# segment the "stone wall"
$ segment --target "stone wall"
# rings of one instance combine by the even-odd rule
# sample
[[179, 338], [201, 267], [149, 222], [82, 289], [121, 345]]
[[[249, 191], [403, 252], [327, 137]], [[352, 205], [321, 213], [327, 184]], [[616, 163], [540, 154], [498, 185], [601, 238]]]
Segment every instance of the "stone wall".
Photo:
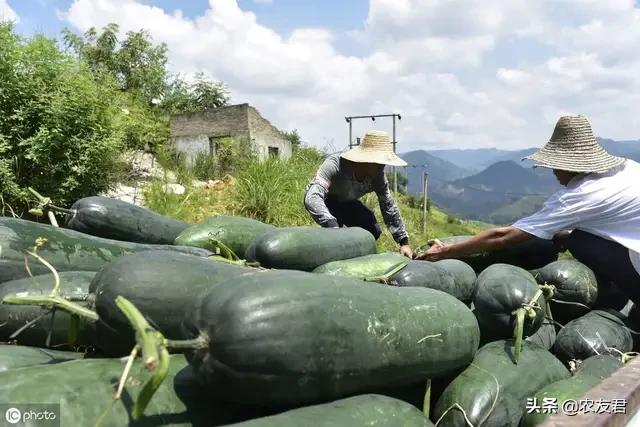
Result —
[[279, 158], [290, 158], [292, 149], [290, 142], [284, 139], [278, 130], [267, 120], [261, 117], [257, 110], [245, 103], [202, 112], [172, 116], [170, 126], [173, 143], [176, 150], [185, 154], [187, 162], [191, 164], [198, 153], [215, 154], [212, 149], [216, 138], [230, 137], [239, 140], [251, 140], [254, 148], [260, 159], [266, 159], [270, 151], [277, 151]]
[[283, 138], [279, 130], [273, 126], [270, 122], [262, 117], [254, 107], [248, 107], [248, 119], [250, 132], [250, 136], [261, 159], [265, 159], [269, 154], [269, 147], [274, 148], [278, 150], [278, 157], [285, 159], [290, 157], [292, 153], [292, 147], [290, 142]]
[[212, 110], [188, 114], [176, 115], [172, 116], [171, 121], [171, 137], [205, 135], [208, 137], [216, 137], [233, 136], [238, 133], [242, 133], [246, 134], [249, 132], [248, 123], [248, 104], [241, 104], [231, 106], [223, 107]]
[[210, 144], [209, 137], [205, 134], [199, 134], [201, 135], [185, 136], [178, 136], [174, 138], [174, 148], [179, 152], [184, 154], [187, 164], [192, 164], [198, 154], [202, 153], [206, 154], [210, 154]]

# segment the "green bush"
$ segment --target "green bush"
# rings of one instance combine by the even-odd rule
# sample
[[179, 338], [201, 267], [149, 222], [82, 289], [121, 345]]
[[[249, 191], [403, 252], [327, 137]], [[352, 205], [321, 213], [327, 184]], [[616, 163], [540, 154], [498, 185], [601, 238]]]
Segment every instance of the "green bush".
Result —
[[[191, 185], [192, 181], [195, 177], [192, 169], [187, 164], [185, 154], [165, 145], [157, 147], [157, 148], [154, 154], [159, 165], [165, 170], [165, 174], [168, 174], [170, 170], [175, 176], [176, 182], [185, 186]], [[171, 181], [168, 176], [160, 177], [162, 182], [166, 183]]]
[[58, 204], [65, 205], [78, 198], [110, 189], [122, 177], [125, 170], [120, 158], [123, 147], [123, 133], [119, 125], [121, 112], [114, 96], [118, 91], [114, 81], [107, 79], [98, 84], [84, 63], [61, 52], [55, 41], [39, 35], [26, 41], [14, 33], [11, 24], [0, 24], [0, 191], [3, 201], [23, 212], [28, 204], [27, 186], [31, 186]]
[[258, 159], [254, 153], [249, 142], [241, 138], [219, 138], [216, 142], [216, 152], [212, 155], [205, 153], [198, 153], [194, 159], [192, 170], [194, 176], [199, 180], [220, 179], [227, 175], [233, 175]]
[[206, 181], [212, 179], [216, 179], [219, 175], [218, 158], [217, 160], [216, 156], [205, 153], [198, 153], [194, 159], [193, 168], [193, 173], [195, 177], [199, 180]]
[[456, 217], [452, 215], [448, 214], [446, 219], [448, 224], [461, 224], [461, 220]]

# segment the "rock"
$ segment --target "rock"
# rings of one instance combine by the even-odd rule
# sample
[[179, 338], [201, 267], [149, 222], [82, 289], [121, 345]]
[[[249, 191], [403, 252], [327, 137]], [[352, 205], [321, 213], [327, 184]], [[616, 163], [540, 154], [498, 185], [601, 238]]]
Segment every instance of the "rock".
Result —
[[138, 188], [131, 186], [124, 185], [120, 185], [113, 190], [100, 194], [102, 196], [124, 201], [139, 206], [144, 203], [142, 190], [139, 186]]
[[236, 181], [236, 179], [232, 176], [228, 174], [222, 178], [222, 181], [226, 184], [234, 184]]
[[177, 179], [175, 173], [171, 171], [165, 171], [163, 167], [158, 163], [155, 157], [152, 153], [141, 151], [135, 151], [124, 155], [130, 166], [128, 181], [136, 181], [147, 180], [151, 178], [163, 179], [168, 182], [175, 183]]
[[165, 171], [165, 170], [161, 168], [157, 168], [152, 171], [150, 177], [165, 180], [169, 183], [175, 183], [177, 182], [177, 178], [174, 172], [170, 171]]
[[179, 184], [173, 183], [167, 183], [169, 184], [165, 184], [164, 189], [165, 193], [170, 194], [175, 194], [180, 195], [184, 194], [186, 190], [185, 187]]
[[224, 182], [220, 180], [209, 180], [206, 184], [205, 188], [211, 190], [215, 189], [224, 185]]
[[208, 184], [208, 182], [197, 180], [195, 180], [195, 179], [191, 181], [191, 186], [195, 188], [206, 188]]

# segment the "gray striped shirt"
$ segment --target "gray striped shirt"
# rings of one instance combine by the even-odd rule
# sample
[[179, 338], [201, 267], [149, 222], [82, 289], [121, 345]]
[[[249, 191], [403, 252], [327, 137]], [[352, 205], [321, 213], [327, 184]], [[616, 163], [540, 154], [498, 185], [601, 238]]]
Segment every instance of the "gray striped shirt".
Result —
[[341, 160], [340, 154], [333, 154], [326, 158], [318, 170], [314, 180], [309, 184], [305, 197], [305, 205], [315, 222], [324, 227], [337, 225], [337, 220], [330, 212], [324, 201], [328, 196], [339, 202], [343, 202], [357, 200], [366, 194], [373, 192], [377, 195], [381, 212], [385, 223], [397, 244], [409, 236], [397, 205], [392, 197], [386, 177], [383, 170], [376, 177], [358, 181], [354, 176], [351, 170]]

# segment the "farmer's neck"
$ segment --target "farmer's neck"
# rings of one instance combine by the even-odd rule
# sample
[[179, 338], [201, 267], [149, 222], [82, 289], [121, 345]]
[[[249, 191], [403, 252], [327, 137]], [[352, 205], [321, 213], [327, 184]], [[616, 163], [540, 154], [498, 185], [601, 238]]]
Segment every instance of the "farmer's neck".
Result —
[[580, 174], [576, 172], [566, 171], [557, 169], [553, 169], [553, 173], [560, 184], [564, 186], [567, 186], [568, 184], [572, 179]]
[[352, 171], [354, 176], [358, 181], [362, 181], [367, 178], [374, 178], [379, 172], [381, 166], [374, 163], [361, 163], [351, 162]]

